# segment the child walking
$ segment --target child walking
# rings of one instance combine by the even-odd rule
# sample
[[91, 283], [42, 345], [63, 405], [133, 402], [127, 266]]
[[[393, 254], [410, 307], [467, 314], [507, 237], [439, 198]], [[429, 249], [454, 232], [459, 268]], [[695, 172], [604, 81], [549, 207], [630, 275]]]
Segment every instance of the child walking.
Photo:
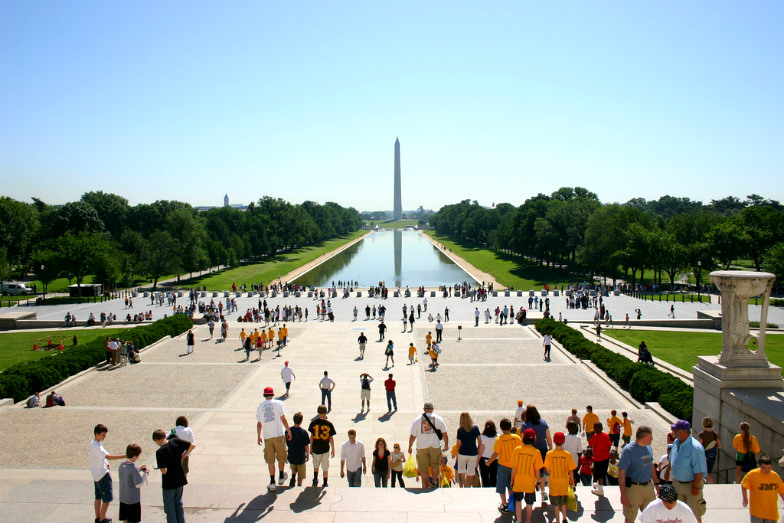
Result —
[[150, 471], [146, 465], [137, 468], [136, 462], [142, 451], [141, 447], [136, 444], [129, 444], [126, 449], [126, 459], [119, 467], [118, 472], [120, 488], [120, 492], [119, 499], [120, 503], [119, 510], [119, 520], [131, 523], [137, 523], [141, 521], [141, 494], [140, 490], [146, 479]]
[[535, 447], [536, 435], [534, 429], [528, 428], [523, 433], [523, 445], [514, 449], [512, 456], [512, 469], [511, 478], [512, 490], [515, 501], [515, 514], [517, 523], [522, 521], [522, 502], [524, 499], [526, 506], [526, 523], [530, 523], [532, 516], [532, 507], [536, 500], [536, 490], [540, 480], [540, 470], [543, 466], [540, 450]]

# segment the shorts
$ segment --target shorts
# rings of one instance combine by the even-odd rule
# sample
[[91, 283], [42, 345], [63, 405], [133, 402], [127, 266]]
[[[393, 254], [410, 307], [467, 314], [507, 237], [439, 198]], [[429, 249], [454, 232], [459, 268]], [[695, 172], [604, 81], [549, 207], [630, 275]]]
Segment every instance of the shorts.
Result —
[[107, 472], [99, 481], [94, 481], [95, 499], [107, 503], [113, 501], [112, 479], [110, 473]]
[[529, 493], [517, 492], [513, 492], [515, 501], [525, 501], [525, 505], [531, 505], [535, 504], [536, 500], [536, 492]]
[[127, 521], [130, 523], [137, 523], [141, 521], [141, 503], [139, 502], [131, 504], [126, 504], [121, 502], [119, 506], [119, 515], [118, 519], [121, 521]]
[[624, 435], [623, 437], [622, 435], [622, 440], [623, 440], [625, 444], [629, 444], [631, 439], [631, 435], [628, 436]]
[[426, 447], [428, 448], [416, 449], [416, 456], [419, 472], [425, 475], [430, 467], [434, 471], [438, 471], [441, 463], [441, 451], [440, 447]]
[[498, 464], [496, 476], [496, 492], [499, 494], [505, 494], [508, 487], [509, 487], [511, 478], [511, 468], [500, 464]]
[[568, 496], [566, 495], [561, 495], [559, 496], [551, 496], [549, 497], [550, 501], [550, 504], [555, 507], [558, 507], [565, 506], [567, 502]]
[[367, 389], [361, 389], [361, 401], [370, 401], [370, 398], [371, 390]]
[[264, 455], [266, 463], [270, 464], [275, 462], [276, 458], [279, 463], [285, 463], [287, 459], [287, 446], [285, 440], [285, 435], [272, 438], [265, 439]]
[[629, 501], [628, 505], [623, 506], [623, 512], [624, 516], [627, 521], [636, 521], [639, 512], [645, 509], [647, 505], [656, 499], [656, 493], [653, 485], [650, 481], [647, 485], [639, 485], [633, 484], [627, 487], [627, 494]]
[[304, 479], [306, 476], [306, 463], [298, 464], [293, 464], [289, 463], [292, 473], [292, 478], [296, 474], [299, 479]]
[[606, 476], [609, 463], [609, 458], [601, 461], [595, 461], [593, 464], [593, 477], [594, 481], [598, 481], [600, 479], [604, 479]]
[[290, 382], [285, 382], [285, 387], [287, 391], [290, 390], [291, 382], [289, 381]]
[[477, 456], [476, 455], [472, 456], [458, 454], [457, 459], [457, 465], [456, 469], [458, 474], [465, 474], [469, 476], [474, 476], [476, 472]]
[[313, 454], [312, 458], [314, 469], [321, 469], [325, 472], [327, 472], [329, 468], [329, 452], [318, 454]]

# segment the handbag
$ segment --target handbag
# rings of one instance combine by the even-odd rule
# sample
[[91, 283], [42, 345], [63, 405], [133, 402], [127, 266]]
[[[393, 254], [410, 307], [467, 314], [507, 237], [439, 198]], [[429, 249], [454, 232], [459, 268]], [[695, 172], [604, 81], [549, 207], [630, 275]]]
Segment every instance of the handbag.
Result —
[[577, 512], [579, 508], [574, 490], [574, 488], [570, 485], [567, 492], [567, 500], [566, 505], [568, 511]]
[[415, 478], [418, 474], [416, 463], [413, 454], [409, 454], [403, 469], [402, 476], [409, 478]]

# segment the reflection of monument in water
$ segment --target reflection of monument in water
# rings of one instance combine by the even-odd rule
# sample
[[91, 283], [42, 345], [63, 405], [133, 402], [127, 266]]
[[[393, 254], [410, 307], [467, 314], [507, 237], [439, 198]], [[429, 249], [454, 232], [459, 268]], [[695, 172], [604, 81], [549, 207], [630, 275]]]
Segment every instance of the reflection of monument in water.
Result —
[[401, 183], [400, 160], [400, 144], [398, 139], [396, 138], [394, 153], [394, 193], [393, 216], [393, 220], [401, 220], [402, 218]]
[[[711, 417], [719, 428], [719, 439], [729, 443], [739, 430], [739, 423], [748, 420], [763, 452], [777, 457], [784, 445], [784, 385], [780, 367], [769, 363], [765, 351], [765, 339], [767, 315], [771, 290], [775, 279], [774, 274], [748, 271], [713, 271], [710, 280], [721, 292], [722, 314], [722, 350], [719, 356], [699, 356], [697, 365], [692, 368], [694, 382], [693, 425], [699, 427], [703, 417]], [[716, 467], [717, 476], [721, 482], [733, 482], [735, 469], [735, 454], [732, 446], [725, 442]], [[762, 295], [762, 304], [759, 333], [756, 337], [756, 351], [746, 347], [755, 337], [750, 333], [748, 319], [748, 299]]]
[[393, 233], [394, 257], [394, 266], [395, 286], [398, 287], [402, 285], [402, 230], [396, 228]]

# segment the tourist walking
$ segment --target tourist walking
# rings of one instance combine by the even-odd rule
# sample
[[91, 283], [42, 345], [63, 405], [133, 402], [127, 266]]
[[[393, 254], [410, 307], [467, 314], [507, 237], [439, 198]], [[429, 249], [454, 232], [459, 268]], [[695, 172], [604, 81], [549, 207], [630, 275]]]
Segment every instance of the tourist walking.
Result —
[[386, 357], [385, 369], [389, 369], [389, 361], [391, 357], [392, 362], [392, 366], [394, 366], [394, 345], [392, 340], [389, 340], [384, 353]]
[[495, 442], [497, 438], [497, 430], [493, 420], [486, 420], [484, 428], [480, 436], [481, 440], [479, 466], [481, 482], [481, 487], [495, 487], [498, 462], [495, 461], [488, 465], [488, 461], [492, 455]]
[[458, 480], [461, 488], [472, 487], [475, 474], [479, 464], [479, 455], [482, 450], [482, 441], [479, 429], [473, 422], [472, 418], [468, 412], [461, 412], [459, 420], [459, 426], [456, 437], [457, 453], [457, 468]]
[[326, 405], [329, 411], [331, 411], [331, 394], [335, 387], [335, 381], [328, 377], [328, 371], [325, 370], [322, 378], [319, 383], [319, 387], [321, 392], [321, 404]]
[[703, 447], [696, 439], [691, 436], [691, 424], [685, 420], [679, 420], [671, 426], [675, 438], [671, 451], [670, 460], [671, 477], [679, 499], [688, 505], [700, 523], [706, 510], [706, 504], [703, 494], [703, 479], [707, 471], [705, 455]]
[[440, 343], [442, 341], [443, 327], [443, 323], [442, 325], [440, 318], [437, 322], [435, 327], [436, 331], [436, 342]]
[[361, 487], [361, 476], [366, 473], [366, 461], [364, 444], [360, 440], [356, 439], [356, 431], [352, 429], [348, 431], [348, 440], [344, 442], [341, 448], [341, 465], [340, 478], [347, 477], [348, 487]]
[[312, 483], [314, 487], [318, 486], [318, 474], [321, 468], [323, 475], [323, 482], [322, 487], [328, 487], [329, 458], [335, 456], [335, 450], [334, 435], [336, 435], [336, 431], [331, 421], [327, 420], [326, 416], [327, 412], [327, 407], [323, 404], [318, 406], [317, 411], [317, 418], [311, 421], [307, 431], [311, 433], [311, 455], [313, 459], [314, 474]]
[[361, 332], [360, 337], [359, 335], [358, 340], [360, 355], [360, 359], [364, 359], [364, 354], [366, 347], [367, 342], [367, 338], [364, 333], [365, 332]]
[[95, 496], [94, 500], [95, 518], [96, 522], [102, 522], [111, 521], [111, 519], [107, 520], [106, 515], [110, 504], [113, 500], [113, 489], [108, 460], [116, 460], [123, 459], [127, 456], [123, 454], [114, 455], [110, 455], [105, 449], [102, 444], [108, 434], [108, 429], [104, 424], [99, 424], [94, 427], [94, 438], [89, 446], [88, 457], [91, 472], [94, 483], [94, 490]]
[[379, 336], [379, 341], [383, 341], [385, 336], [385, 332], [387, 328], [387, 327], [383, 321], [382, 319], [378, 326]]
[[706, 461], [706, 483], [712, 483], [711, 473], [716, 461], [718, 452], [721, 448], [721, 443], [717, 433], [713, 430], [714, 423], [711, 417], [704, 417], [702, 421], [703, 431], [698, 434], [698, 438], [705, 451]]
[[740, 433], [735, 435], [733, 439], [733, 447], [736, 452], [736, 470], [735, 483], [740, 483], [742, 475], [754, 469], [757, 463], [756, 454], [760, 452], [760, 448], [756, 436], [750, 434], [750, 426], [746, 421], [740, 422]]
[[550, 361], [550, 352], [551, 348], [552, 338], [549, 331], [545, 333], [543, 338], [544, 354], [544, 361]]
[[698, 521], [690, 507], [686, 504], [678, 499], [678, 493], [673, 485], [664, 484], [659, 487], [658, 499], [649, 504], [642, 512], [639, 519], [639, 523], [658, 523], [665, 522], [694, 523]]
[[182, 464], [182, 459], [188, 457], [195, 447], [193, 443], [187, 442], [178, 438], [167, 439], [164, 430], [159, 429], [153, 432], [153, 440], [159, 447], [156, 453], [157, 467], [162, 475], [162, 490], [163, 506], [167, 523], [185, 523], [182, 499], [184, 486], [188, 483]]
[[601, 497], [604, 495], [603, 487], [606, 483], [606, 477], [610, 459], [611, 443], [609, 435], [603, 431], [603, 425], [599, 422], [595, 422], [592, 435], [588, 442], [593, 452], [593, 482], [592, 493]]
[[378, 438], [375, 444], [374, 450], [372, 454], [372, 461], [371, 470], [374, 480], [374, 484], [376, 488], [386, 488], [389, 480], [391, 467], [391, 455], [386, 442], [383, 438]]
[[[526, 420], [521, 427], [521, 432], [531, 428], [535, 432], [536, 440], [533, 445], [540, 453], [543, 463], [547, 453], [553, 446], [551, 435], [548, 424], [542, 419], [535, 405], [529, 403], [526, 407]], [[539, 486], [542, 492], [543, 500], [547, 500], [544, 481], [542, 481]]]
[[195, 336], [192, 330], [189, 330], [187, 336], [186, 335], [187, 345], [187, 349], [186, 354], [190, 354], [193, 352], [195, 344]]
[[416, 441], [417, 447], [416, 459], [423, 488], [430, 488], [430, 477], [427, 471], [432, 470], [436, 475], [441, 465], [441, 443], [443, 439], [443, 448], [445, 452], [449, 449], [447, 427], [442, 417], [433, 413], [434, 405], [430, 402], [426, 402], [423, 407], [424, 412], [413, 421], [410, 431], [408, 453], [412, 455], [414, 442]]
[[658, 486], [651, 445], [653, 437], [651, 428], [647, 426], [639, 426], [635, 435], [635, 441], [624, 446], [618, 466], [619, 468], [618, 476], [620, 491], [620, 498], [623, 509], [625, 523], [634, 523], [638, 513], [646, 508], [648, 504], [657, 499], [654, 484]]
[[398, 410], [396, 399], [396, 382], [393, 378], [393, 374], [390, 372], [388, 379], [384, 383], [386, 393], [386, 397], [388, 408], [387, 414], [388, 413], [392, 412], [394, 405], [394, 411]]
[[498, 436], [494, 444], [493, 453], [486, 463], [490, 465], [497, 462], [496, 491], [499, 495], [501, 503], [498, 508], [501, 513], [508, 513], [507, 490], [511, 489], [512, 457], [514, 450], [522, 445], [522, 440], [519, 435], [512, 433], [512, 422], [506, 418], [502, 418], [499, 424], [502, 434]]
[[367, 373], [360, 374], [361, 392], [361, 401], [362, 407], [361, 412], [364, 412], [365, 406], [365, 402], [367, 402], [368, 413], [370, 409], [371, 383], [375, 380]]
[[284, 366], [281, 370], [281, 378], [285, 386], [286, 391], [285, 393], [285, 397], [288, 398], [290, 393], [290, 389], [292, 380], [297, 378], [295, 374], [289, 365], [289, 361], [285, 361]]
[[289, 483], [289, 487], [294, 487], [295, 483], [301, 487], [306, 475], [306, 463], [309, 457], [310, 437], [308, 433], [301, 426], [303, 419], [303, 414], [300, 412], [296, 412], [293, 417], [294, 426], [290, 428], [291, 434], [291, 438], [286, 440], [288, 459], [291, 471], [291, 477]]
[[279, 471], [278, 485], [283, 485], [286, 479], [285, 466], [287, 459], [287, 451], [286, 440], [292, 438], [288, 422], [285, 415], [285, 408], [282, 401], [274, 399], [274, 392], [272, 387], [265, 387], [263, 394], [265, 400], [259, 404], [256, 415], [257, 423], [257, 442], [260, 447], [264, 443], [264, 457], [269, 469], [270, 479], [268, 489], [272, 492], [276, 491], [274, 463], [277, 459]]
[[399, 443], [394, 443], [392, 452], [390, 456], [391, 476], [391, 487], [395, 488], [397, 482], [401, 488], [405, 488], [402, 475], [405, 458], [405, 454], [401, 450]]
[[[746, 473], [741, 483], [742, 493], [742, 504], [745, 508], [748, 505], [752, 523], [773, 523], [779, 521], [779, 516], [777, 502], [777, 495], [784, 501], [784, 484], [780, 476], [772, 470], [772, 461], [769, 455], [760, 455], [758, 462], [758, 467]], [[750, 502], [746, 492], [750, 491]]]

